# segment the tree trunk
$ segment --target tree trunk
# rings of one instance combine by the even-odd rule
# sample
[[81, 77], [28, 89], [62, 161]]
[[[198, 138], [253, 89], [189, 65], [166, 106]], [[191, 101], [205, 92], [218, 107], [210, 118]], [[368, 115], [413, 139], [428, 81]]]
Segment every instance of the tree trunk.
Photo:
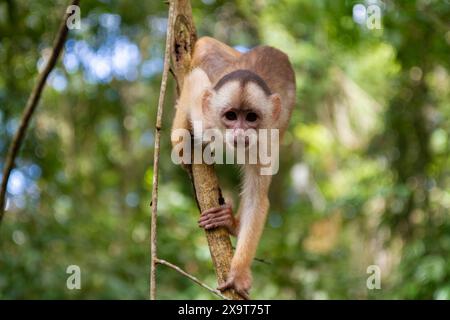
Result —
[[[195, 26], [193, 21], [191, 5], [189, 0], [174, 0], [174, 31], [173, 40], [171, 46], [171, 55], [173, 66], [173, 73], [177, 82], [177, 93], [182, 89], [184, 78], [191, 68], [191, 59], [195, 42], [197, 38]], [[213, 166], [204, 164], [192, 164], [191, 178], [195, 191], [196, 200], [200, 210], [203, 211], [220, 205], [224, 203], [216, 174]], [[233, 250], [228, 232], [225, 228], [218, 228], [205, 231], [214, 267], [216, 272], [218, 283], [221, 284], [225, 281], [230, 268], [231, 261], [233, 254]], [[242, 299], [242, 297], [233, 290], [227, 290], [223, 294], [231, 299]]]

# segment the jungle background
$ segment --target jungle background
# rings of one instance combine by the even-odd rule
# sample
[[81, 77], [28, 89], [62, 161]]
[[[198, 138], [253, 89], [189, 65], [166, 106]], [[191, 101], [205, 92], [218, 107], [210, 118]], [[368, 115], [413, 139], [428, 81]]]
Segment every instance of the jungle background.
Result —
[[[289, 54], [297, 76], [297, 104], [282, 148], [280, 170], [271, 187], [271, 209], [257, 256], [269, 263], [254, 262], [253, 299], [450, 299], [450, 74], [450, 0], [349, 1], [267, 0], [192, 0], [192, 6], [198, 34], [213, 36], [243, 51], [262, 43], [274, 46]], [[0, 230], [0, 297], [4, 299], [148, 299], [149, 271], [149, 225], [155, 116], [162, 70], [168, 6], [162, 1], [102, 0], [81, 0], [81, 29], [71, 31], [59, 62], [50, 77], [8, 184], [7, 209]], [[39, 69], [52, 46], [67, 1], [1, 0], [0, 11], [0, 169]], [[197, 226], [198, 211], [186, 172], [171, 162], [169, 132], [175, 96], [174, 83], [171, 79], [165, 106], [161, 156], [158, 255], [178, 265], [212, 286], [217, 286], [204, 233]], [[162, 265], [157, 271], [158, 299], [213, 299], [217, 297]], [[235, 167], [218, 167], [223, 190], [233, 190], [240, 180]], [[81, 269], [81, 290], [66, 289], [67, 266], [78, 265]], [[381, 271], [381, 290], [369, 290], [366, 285], [368, 266], [377, 264]], [[367, 9], [372, 4], [381, 9], [381, 29], [369, 29]]]

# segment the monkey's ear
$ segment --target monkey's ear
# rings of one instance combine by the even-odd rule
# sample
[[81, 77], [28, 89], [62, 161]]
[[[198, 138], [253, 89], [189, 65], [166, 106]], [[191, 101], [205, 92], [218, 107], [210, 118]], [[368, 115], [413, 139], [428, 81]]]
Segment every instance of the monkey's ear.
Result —
[[279, 118], [281, 111], [281, 97], [276, 93], [275, 93], [270, 96], [270, 98], [273, 106], [272, 113], [273, 118], [275, 121]]
[[213, 93], [212, 89], [205, 89], [204, 93], [203, 91], [202, 102], [202, 110], [203, 114], [209, 113], [210, 109], [210, 101], [213, 94]]

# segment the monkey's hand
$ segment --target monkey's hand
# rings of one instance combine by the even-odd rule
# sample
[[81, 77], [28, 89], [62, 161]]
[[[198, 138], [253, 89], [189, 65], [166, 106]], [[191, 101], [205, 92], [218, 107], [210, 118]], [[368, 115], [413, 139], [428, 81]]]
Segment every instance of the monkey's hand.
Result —
[[231, 269], [227, 277], [227, 281], [218, 287], [218, 290], [223, 291], [229, 289], [233, 289], [246, 300], [250, 300], [249, 293], [252, 282], [252, 276], [250, 270], [235, 270]]
[[237, 231], [237, 222], [234, 216], [231, 205], [227, 204], [221, 206], [203, 211], [198, 222], [199, 223], [199, 227], [203, 228], [207, 230], [219, 227], [225, 227], [231, 235], [235, 235], [236, 237]]

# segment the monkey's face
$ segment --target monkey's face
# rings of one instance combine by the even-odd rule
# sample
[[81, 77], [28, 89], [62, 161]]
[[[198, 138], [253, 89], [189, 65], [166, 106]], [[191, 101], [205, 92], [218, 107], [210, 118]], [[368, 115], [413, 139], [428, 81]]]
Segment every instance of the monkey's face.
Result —
[[240, 146], [250, 147], [258, 141], [258, 129], [266, 129], [271, 128], [274, 121], [274, 105], [272, 95], [268, 96], [257, 84], [249, 82], [244, 86], [237, 81], [232, 81], [222, 86], [219, 90], [209, 90], [206, 95], [204, 113], [204, 118], [209, 128], [213, 126], [221, 130], [227, 145], [233, 148]]

